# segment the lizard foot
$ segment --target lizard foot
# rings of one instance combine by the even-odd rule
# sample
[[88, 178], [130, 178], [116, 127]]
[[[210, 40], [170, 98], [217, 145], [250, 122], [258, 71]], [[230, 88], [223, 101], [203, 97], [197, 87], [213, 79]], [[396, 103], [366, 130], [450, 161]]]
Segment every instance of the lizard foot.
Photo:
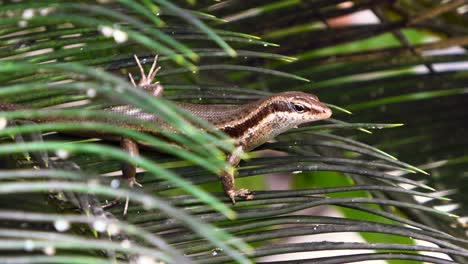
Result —
[[[122, 200], [122, 197], [118, 197], [111, 201], [106, 201], [106, 203], [102, 205], [101, 204], [101, 208], [105, 209], [109, 209], [115, 206], [120, 204]], [[129, 203], [129, 198], [127, 195], [125, 202], [123, 214], [124, 217], [126, 217], [128, 209]]]
[[[113, 207], [121, 202], [121, 197], [118, 197], [113, 200], [101, 206], [103, 209], [107, 209]], [[129, 186], [132, 187], [135, 185], [141, 188], [143, 187], [143, 185], [137, 182], [136, 179], [133, 178], [129, 180]], [[129, 203], [129, 197], [126, 197], [124, 207], [123, 215], [126, 216], [128, 211]]]
[[131, 178], [127, 181], [129, 181], [129, 186], [132, 187], [135, 185], [141, 188], [143, 187], [143, 185], [137, 182], [136, 178], [134, 177], [132, 178]]
[[246, 200], [251, 200], [254, 198], [253, 193], [248, 190], [249, 189], [242, 189], [244, 188], [236, 190], [231, 190], [227, 191], [227, 194], [231, 200], [234, 205], [236, 202], [236, 197], [240, 197]]
[[[135, 185], [141, 188], [143, 187], [143, 185], [137, 182], [135, 177], [133, 177], [129, 179], [129, 185], [132, 189], [134, 185]], [[130, 200], [128, 196], [127, 195], [125, 202], [123, 215], [126, 216], [128, 211], [129, 203]]]
[[148, 74], [149, 75], [146, 75], [143, 67], [139, 59], [135, 54], [134, 58], [139, 68], [141, 77], [139, 82], [138, 85], [135, 82], [131, 74], [129, 74], [130, 79], [132, 83], [135, 87], [138, 86], [143, 86], [151, 85], [156, 75], [162, 67], [156, 67], [158, 59], [158, 54], [156, 54], [154, 58], [153, 63]]
[[162, 85], [158, 82], [152, 83], [156, 75], [162, 67], [156, 67], [158, 59], [158, 54], [156, 54], [153, 60], [153, 63], [147, 75], [145, 74], [144, 69], [138, 57], [135, 54], [134, 57], [140, 71], [141, 76], [139, 81], [137, 85], [131, 73], [128, 74], [131, 82], [134, 86], [135, 87], [140, 87], [151, 94], [156, 97], [161, 97], [164, 89]]

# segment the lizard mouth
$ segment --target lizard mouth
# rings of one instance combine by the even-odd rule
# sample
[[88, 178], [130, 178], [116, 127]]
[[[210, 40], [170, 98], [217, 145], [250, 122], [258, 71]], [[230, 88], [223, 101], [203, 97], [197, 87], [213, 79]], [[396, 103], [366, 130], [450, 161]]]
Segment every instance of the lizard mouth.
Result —
[[329, 107], [324, 104], [319, 102], [315, 102], [315, 103], [311, 109], [311, 111], [312, 115], [316, 116], [316, 120], [319, 120], [326, 119], [332, 116], [332, 111]]

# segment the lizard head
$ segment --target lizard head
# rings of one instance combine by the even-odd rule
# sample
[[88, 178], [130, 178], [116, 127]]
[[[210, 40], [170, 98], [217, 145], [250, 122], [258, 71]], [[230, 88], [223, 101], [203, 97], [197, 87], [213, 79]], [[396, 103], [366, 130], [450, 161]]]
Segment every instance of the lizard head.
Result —
[[270, 140], [276, 136], [290, 129], [305, 123], [326, 119], [332, 115], [332, 111], [314, 95], [301, 92], [282, 92], [248, 104], [243, 107], [237, 112], [235, 112], [234, 121], [222, 127], [222, 130], [230, 136], [240, 139], [244, 146], [244, 150], [249, 150]]
[[319, 101], [318, 97], [314, 95], [301, 92], [285, 92], [277, 95], [277, 100], [281, 101], [283, 108], [286, 108], [288, 115], [287, 113], [288, 122], [295, 126], [305, 123], [321, 120], [329, 118], [332, 114], [331, 109], [321, 102]]

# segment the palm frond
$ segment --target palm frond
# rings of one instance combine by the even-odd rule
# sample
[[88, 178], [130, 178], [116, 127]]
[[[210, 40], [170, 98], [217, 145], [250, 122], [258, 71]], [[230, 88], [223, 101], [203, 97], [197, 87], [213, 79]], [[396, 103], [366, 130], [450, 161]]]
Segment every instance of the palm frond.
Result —
[[[5, 1], [0, 8], [0, 94], [1, 100], [33, 108], [0, 113], [0, 141], [0, 183], [1, 207], [0, 250], [5, 261], [15, 263], [151, 263], [159, 260], [168, 263], [283, 262], [267, 257], [297, 252], [370, 249], [374, 252], [302, 259], [304, 263], [340, 263], [373, 259], [425, 261], [435, 263], [462, 263], [468, 255], [467, 242], [455, 220], [456, 214], [467, 215], [464, 206], [445, 212], [435, 206], [454, 204], [445, 195], [457, 201], [467, 200], [460, 182], [466, 170], [466, 109], [465, 67], [444, 69], [440, 66], [466, 61], [466, 18], [461, 9], [466, 1], [312, 1], [207, 1], [67, 1]], [[209, 103], [241, 103], [280, 91], [295, 90], [316, 93], [335, 110], [333, 119], [291, 131], [256, 149], [239, 167], [238, 185], [254, 191], [255, 199], [231, 205], [219, 187], [217, 174], [226, 167], [225, 154], [234, 148], [230, 139], [201, 120], [188, 115], [169, 101], [153, 97], [134, 87], [122, 76], [138, 71], [132, 55], [137, 54], [147, 68], [157, 52], [162, 70], [157, 79], [165, 86], [165, 99]], [[123, 116], [112, 115], [101, 110], [107, 105], [130, 104], [162, 117], [180, 133], [175, 133]], [[114, 142], [68, 135], [69, 131], [98, 131], [146, 142], [153, 149], [143, 149], [137, 158], [119, 150]], [[325, 242], [291, 243], [284, 239], [308, 235], [318, 235], [359, 231], [367, 242]], [[144, 170], [137, 175], [143, 189], [126, 187], [119, 171], [121, 163], [134, 163]], [[293, 180], [294, 189], [265, 191], [265, 174], [284, 173]], [[105, 122], [88, 122], [87, 117], [129, 122], [160, 131], [164, 139]], [[339, 24], [339, 19], [365, 10], [375, 17], [374, 23]], [[317, 216], [306, 212], [321, 206], [336, 207], [344, 217]], [[124, 199], [113, 208], [103, 209], [101, 204], [119, 197], [129, 197], [129, 214], [123, 218]], [[83, 122], [36, 123], [24, 120], [51, 118], [82, 118]], [[423, 252], [437, 252], [449, 255], [451, 259], [429, 256]], [[441, 49], [456, 48], [456, 53], [440, 54]], [[443, 190], [457, 188], [458, 192], [436, 192], [432, 187]], [[414, 241], [426, 241], [433, 245], [414, 245]], [[424, 204], [417, 201], [417, 197], [426, 197]]]

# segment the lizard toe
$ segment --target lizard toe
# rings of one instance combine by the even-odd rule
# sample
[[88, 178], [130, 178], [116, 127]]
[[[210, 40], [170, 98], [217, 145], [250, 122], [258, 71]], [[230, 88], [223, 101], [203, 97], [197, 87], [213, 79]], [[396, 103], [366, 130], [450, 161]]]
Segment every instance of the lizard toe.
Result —
[[231, 190], [227, 192], [228, 195], [231, 200], [231, 201], [234, 205], [236, 202], [236, 197], [240, 197], [244, 199], [245, 200], [252, 200], [254, 197], [252, 192], [247, 189], [242, 188], [242, 189], [235, 190]]

